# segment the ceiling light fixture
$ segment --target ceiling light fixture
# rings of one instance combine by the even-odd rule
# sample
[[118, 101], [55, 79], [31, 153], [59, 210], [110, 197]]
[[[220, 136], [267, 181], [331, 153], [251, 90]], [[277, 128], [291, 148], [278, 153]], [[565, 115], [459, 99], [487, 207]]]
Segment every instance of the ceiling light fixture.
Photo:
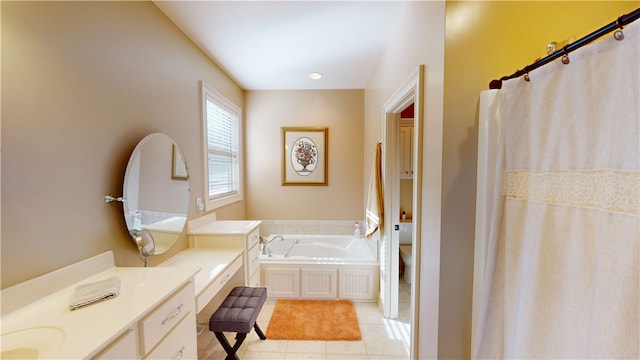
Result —
[[309, 76], [310, 79], [314, 80], [318, 80], [322, 78], [324, 76], [320, 73], [318, 72], [314, 72], [309, 75]]

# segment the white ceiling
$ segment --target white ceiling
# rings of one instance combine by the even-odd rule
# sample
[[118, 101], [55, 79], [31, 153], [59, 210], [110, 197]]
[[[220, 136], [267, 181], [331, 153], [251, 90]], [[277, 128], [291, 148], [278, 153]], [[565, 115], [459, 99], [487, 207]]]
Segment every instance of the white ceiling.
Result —
[[[389, 34], [405, 6], [405, 1], [155, 1], [156, 5], [190, 38], [222, 67], [244, 90], [302, 89], [364, 89], [375, 66], [386, 44]], [[312, 72], [320, 72], [325, 76], [320, 80], [311, 80], [308, 75]]]

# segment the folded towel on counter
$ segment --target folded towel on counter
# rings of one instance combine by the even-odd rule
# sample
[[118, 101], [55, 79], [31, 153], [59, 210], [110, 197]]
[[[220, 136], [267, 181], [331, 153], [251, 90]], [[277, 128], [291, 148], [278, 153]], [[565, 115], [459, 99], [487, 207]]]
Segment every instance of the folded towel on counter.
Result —
[[118, 297], [120, 290], [120, 279], [117, 277], [112, 277], [107, 279], [91, 283], [79, 285], [76, 288], [74, 292], [73, 297], [69, 305], [70, 310], [74, 310], [108, 299]]

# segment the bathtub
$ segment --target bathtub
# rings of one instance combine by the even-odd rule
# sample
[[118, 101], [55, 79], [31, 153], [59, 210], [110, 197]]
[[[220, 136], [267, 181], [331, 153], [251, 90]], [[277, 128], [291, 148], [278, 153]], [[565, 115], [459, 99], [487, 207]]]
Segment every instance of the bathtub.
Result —
[[345, 299], [371, 301], [377, 301], [379, 282], [379, 265], [365, 238], [358, 238], [342, 235], [327, 235], [287, 234], [281, 239], [272, 234], [266, 238], [267, 255], [261, 251], [259, 258], [262, 283], [267, 287], [267, 293], [270, 298], [333, 299]]

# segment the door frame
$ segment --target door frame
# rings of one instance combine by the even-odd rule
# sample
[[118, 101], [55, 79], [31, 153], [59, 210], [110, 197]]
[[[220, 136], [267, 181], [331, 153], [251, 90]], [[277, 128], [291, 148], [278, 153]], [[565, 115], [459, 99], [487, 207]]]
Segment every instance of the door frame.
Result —
[[382, 295], [383, 315], [387, 318], [396, 318], [398, 313], [399, 259], [399, 233], [393, 230], [396, 224], [400, 224], [399, 191], [400, 186], [398, 141], [401, 110], [414, 103], [413, 167], [414, 171], [413, 177], [412, 222], [412, 235], [413, 257], [410, 311], [411, 319], [410, 358], [416, 358], [419, 335], [419, 303], [416, 295], [420, 293], [420, 256], [414, 256], [421, 253], [421, 227], [420, 223], [422, 204], [422, 161], [424, 109], [424, 88], [425, 66], [420, 64], [410, 77], [383, 105], [383, 143], [385, 144], [383, 156], [384, 210], [384, 233], [381, 239], [381, 260], [383, 267], [381, 274], [383, 283], [381, 287], [388, 290]]

